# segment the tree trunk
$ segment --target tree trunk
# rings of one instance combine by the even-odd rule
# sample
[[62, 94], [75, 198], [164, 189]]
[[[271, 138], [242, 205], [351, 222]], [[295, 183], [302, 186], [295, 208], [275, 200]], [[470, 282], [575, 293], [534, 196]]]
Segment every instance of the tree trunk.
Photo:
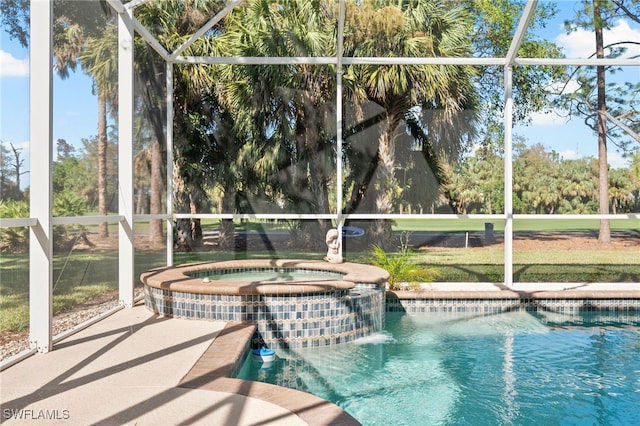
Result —
[[[379, 214], [389, 214], [393, 212], [394, 192], [397, 188], [397, 181], [395, 177], [395, 150], [393, 133], [395, 128], [392, 125], [393, 120], [389, 118], [380, 123], [380, 134], [378, 144], [378, 182], [375, 203], [375, 212]], [[392, 237], [391, 221], [384, 219], [376, 219], [373, 223], [370, 237], [372, 241], [384, 247], [391, 241]]]
[[[305, 114], [308, 118], [308, 124], [314, 127], [314, 131], [307, 131], [304, 135], [306, 148], [310, 153], [308, 158], [309, 178], [309, 185], [313, 198], [313, 212], [318, 213], [330, 213], [327, 179], [327, 156], [325, 156], [324, 145], [320, 135], [321, 134], [322, 120], [319, 112], [311, 99], [305, 96]], [[325, 242], [326, 234], [331, 225], [330, 221], [323, 219], [316, 219], [318, 220], [306, 224], [311, 238], [311, 248], [316, 249], [324, 248], [326, 244]]]
[[[198, 194], [198, 188], [186, 181], [180, 173], [181, 167], [185, 167], [178, 158], [174, 166], [173, 173], [173, 190], [175, 209], [175, 213], [188, 213], [194, 215], [200, 213], [200, 206]], [[175, 238], [175, 246], [179, 249], [190, 252], [202, 246], [203, 240], [203, 236], [200, 219], [187, 219], [177, 219], [175, 229], [176, 233]]]
[[[104, 216], [108, 214], [107, 202], [108, 198], [107, 189], [107, 128], [106, 105], [106, 97], [102, 94], [98, 94], [98, 147], [97, 151], [98, 159], [98, 205], [99, 215]], [[102, 222], [99, 226], [99, 237], [104, 238], [109, 237], [108, 222]]]
[[[597, 119], [598, 141], [599, 183], [599, 213], [603, 215], [609, 214], [608, 178], [607, 143], [606, 134], [607, 130], [606, 123], [606, 93], [605, 70], [604, 66], [597, 66]], [[597, 58], [604, 58], [604, 47], [600, 0], [594, 0], [594, 23], [596, 43], [596, 54]], [[601, 219], [600, 224], [598, 240], [601, 243], [609, 243], [611, 238], [610, 231], [610, 223], [608, 219]]]
[[[150, 188], [150, 214], [159, 214], [163, 213], [162, 206], [162, 196], [164, 185], [163, 173], [162, 148], [157, 138], [156, 138], [151, 147], [151, 165]], [[152, 242], [157, 243], [164, 241], [163, 233], [162, 220], [156, 219], [151, 219], [150, 224], [149, 235]]]
[[[14, 164], [16, 184], [17, 191], [19, 194], [21, 183], [20, 178], [21, 174], [22, 174], [20, 170], [22, 162], [20, 159], [20, 150], [15, 148], [13, 144], [13, 143], [10, 142], [10, 146], [13, 152], [15, 160]], [[3, 180], [4, 182], [4, 173], [3, 175]]]
[[[229, 250], [234, 248], [234, 239], [235, 227], [233, 219], [222, 219], [220, 222], [219, 231], [218, 246], [222, 249]], [[228, 184], [222, 196], [221, 205], [222, 203], [222, 209], [221, 213], [235, 213], [236, 211], [235, 204], [236, 196], [235, 185], [230, 183]]]
[[[180, 164], [177, 161], [173, 169], [173, 197], [175, 212], [178, 213], [182, 213], [190, 211], [190, 200], [184, 180], [179, 172], [180, 168]], [[194, 246], [191, 231], [191, 219], [176, 219], [175, 228], [175, 245], [177, 249], [185, 251], [192, 251]]]

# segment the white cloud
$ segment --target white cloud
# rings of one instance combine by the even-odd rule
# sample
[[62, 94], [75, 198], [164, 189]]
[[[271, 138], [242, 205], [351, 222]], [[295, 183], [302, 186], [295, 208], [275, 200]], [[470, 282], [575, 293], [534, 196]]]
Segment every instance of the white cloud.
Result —
[[579, 155], [573, 150], [568, 149], [561, 152], [559, 152], [560, 157], [565, 160], [574, 160], [579, 158]]
[[622, 155], [616, 152], [609, 152], [607, 155], [607, 161], [610, 167], [613, 168], [628, 168], [630, 164], [630, 160], [626, 158], [623, 158]]
[[549, 112], [535, 112], [530, 115], [531, 123], [533, 125], [543, 125], [554, 126], [563, 125], [567, 123], [566, 112], [564, 115], [560, 112], [555, 110], [555, 109]]
[[18, 59], [13, 56], [9, 53], [2, 50], [0, 50], [0, 77], [25, 77], [29, 75], [29, 62], [28, 58]]
[[[7, 149], [11, 150], [9, 143], [11, 143], [15, 149], [19, 151], [20, 159], [28, 162], [30, 143], [29, 141], [16, 142], [14, 141], [8, 141], [4, 140], [3, 144]], [[13, 159], [13, 152], [10, 153]]]
[[[569, 58], [588, 58], [595, 55], [595, 37], [594, 32], [583, 29], [579, 29], [569, 34], [560, 34], [556, 39], [556, 43], [563, 48], [565, 55]], [[635, 41], [640, 40], [640, 30], [629, 26], [628, 22], [623, 20], [619, 20], [609, 29], [604, 29], [603, 36], [605, 45], [608, 45], [623, 41]], [[622, 57], [632, 57], [640, 54], [640, 46], [636, 45], [623, 45], [628, 49]]]

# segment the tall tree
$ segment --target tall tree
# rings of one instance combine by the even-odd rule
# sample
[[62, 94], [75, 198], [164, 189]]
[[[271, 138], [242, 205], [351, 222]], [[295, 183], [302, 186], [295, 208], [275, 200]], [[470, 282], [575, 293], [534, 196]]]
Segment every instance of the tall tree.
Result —
[[[114, 111], [113, 106], [116, 102], [117, 80], [117, 26], [113, 23], [107, 23], [102, 33], [96, 36], [88, 37], [85, 41], [85, 47], [79, 55], [79, 59], [83, 67], [92, 78], [94, 82], [94, 89], [98, 102], [98, 131], [97, 135], [98, 149], [97, 155], [98, 169], [98, 214], [107, 216], [108, 212], [109, 197], [107, 177], [108, 147], [107, 129], [108, 105], [112, 106], [112, 114]], [[99, 229], [100, 238], [109, 236], [108, 222], [101, 222]]]
[[8, 148], [4, 142], [0, 142], [0, 201], [13, 200], [20, 200], [25, 196], [20, 188], [20, 175], [27, 172], [21, 170], [24, 160], [20, 160], [20, 148], [16, 148], [11, 141]]
[[16, 186], [19, 190], [20, 184], [21, 175], [28, 172], [21, 170], [24, 164], [24, 159], [20, 159], [22, 148], [17, 148], [10, 142], [9, 144], [13, 153], [14, 160], [13, 165], [14, 170], [13, 174], [16, 180]]
[[[474, 114], [456, 122], [460, 127], [452, 125], [463, 111], [473, 111], [477, 99], [472, 79], [475, 74], [473, 67], [424, 65], [352, 65], [345, 68], [344, 77], [346, 92], [358, 122], [373, 117], [369, 130], [373, 130], [376, 147], [370, 160], [373, 166], [360, 176], [370, 181], [356, 183], [353, 190], [362, 193], [370, 192], [368, 199], [364, 196], [371, 212], [390, 214], [401, 193], [396, 177], [396, 140], [408, 132], [407, 123], [415, 118], [432, 140], [437, 140], [439, 133], [450, 132], [453, 145], [460, 145], [464, 134], [473, 132]], [[411, 57], [438, 56], [457, 57], [470, 55], [470, 17], [461, 9], [438, 2], [422, 1], [402, 3], [391, 2], [348, 2], [345, 35], [345, 56], [383, 57], [388, 56], [406, 56]], [[391, 227], [389, 221], [377, 220], [369, 230], [369, 236], [373, 241], [384, 242], [391, 240]], [[361, 199], [355, 192], [351, 200]], [[354, 204], [346, 210], [355, 209]]]
[[[606, 81], [605, 67], [601, 65], [597, 67], [596, 75], [597, 85], [597, 94], [596, 111], [597, 113], [596, 126], [598, 137], [599, 179], [599, 214], [605, 215], [609, 213], [609, 197], [608, 184], [609, 184], [607, 152], [607, 123], [606, 116], [607, 112], [606, 95]], [[593, 20], [595, 35], [596, 57], [600, 59], [604, 58], [603, 20], [600, 0], [593, 0]], [[610, 220], [601, 218], [598, 239], [599, 243], [609, 243], [611, 238]]]
[[[202, 181], [197, 179], [193, 171], [202, 160], [196, 156], [188, 159], [184, 154], [189, 151], [196, 151], [200, 141], [192, 138], [200, 132], [192, 133], [191, 114], [199, 115], [196, 102], [190, 103], [189, 99], [195, 99], [203, 94], [198, 90], [203, 74], [197, 72], [198, 67], [194, 66], [191, 74], [184, 73], [184, 67], [176, 67], [174, 86], [175, 121], [169, 125], [174, 125], [174, 172], [173, 177], [174, 209], [178, 212], [199, 213], [203, 199]], [[166, 148], [164, 129], [164, 120], [166, 116], [164, 63], [147, 44], [138, 39], [136, 46], [136, 75], [142, 89], [140, 95], [144, 115], [155, 137], [150, 148], [151, 168], [151, 213], [159, 213], [162, 201], [161, 185], [163, 181], [163, 153]], [[157, 40], [169, 51], [174, 51], [225, 5], [213, 0], [194, 0], [186, 1], [171, 0], [160, 2], [147, 2], [136, 9], [136, 18], [152, 31]], [[200, 245], [202, 241], [202, 232], [199, 219], [176, 219], [177, 245], [187, 249]], [[152, 221], [152, 238], [156, 239], [161, 234], [160, 221]], [[212, 77], [207, 77], [207, 81], [212, 81]]]
[[[573, 93], [565, 93], [559, 100], [560, 105], [584, 117], [585, 123], [593, 129], [598, 138], [599, 202], [599, 213], [605, 215], [609, 213], [610, 205], [609, 193], [608, 141], [620, 147], [627, 147], [629, 138], [636, 139], [633, 129], [639, 129], [640, 123], [637, 111], [637, 90], [640, 86], [637, 81], [621, 83], [611, 82], [607, 76], [619, 71], [618, 67], [596, 66], [595, 75], [589, 67], [578, 67], [573, 74], [580, 85], [579, 89]], [[565, 23], [568, 33], [580, 28], [594, 30], [594, 50], [592, 56], [597, 58], [618, 57], [625, 54], [625, 46], [639, 44], [634, 40], [621, 41], [607, 45], [604, 41], [604, 31], [610, 29], [616, 19], [623, 17], [640, 22], [640, 4], [636, 1], [614, 0], [582, 0], [582, 10], [578, 11], [574, 20]], [[601, 219], [598, 241], [607, 244], [611, 239], [610, 224], [608, 219]], [[613, 109], [609, 108], [609, 104], [615, 104]], [[616, 125], [622, 132], [615, 130]]]
[[[269, 78], [263, 76], [264, 67], [252, 67], [247, 70], [252, 73], [249, 80], [255, 89], [270, 91], [269, 101], [259, 107], [265, 114], [266, 121], [274, 123], [275, 132], [267, 139], [287, 150], [290, 161], [285, 167], [279, 167], [277, 183], [289, 205], [294, 207], [297, 213], [329, 213], [329, 181], [334, 178], [333, 168], [335, 155], [334, 111], [335, 75], [328, 66], [320, 65], [297, 64], [289, 67], [277, 67], [267, 74]], [[255, 2], [253, 6], [248, 8], [247, 19], [255, 24], [251, 48], [257, 56], [324, 56], [335, 54], [335, 39], [332, 35], [336, 24], [325, 11], [323, 2], [294, 1], [284, 4], [278, 9], [264, 2]], [[324, 247], [325, 234], [331, 224], [325, 220], [301, 222], [300, 233], [310, 246]]]

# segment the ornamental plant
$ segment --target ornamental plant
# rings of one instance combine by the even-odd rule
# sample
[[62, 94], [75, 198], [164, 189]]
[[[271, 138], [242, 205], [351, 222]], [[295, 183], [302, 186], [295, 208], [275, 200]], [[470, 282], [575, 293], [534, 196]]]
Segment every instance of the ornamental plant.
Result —
[[415, 290], [419, 289], [421, 283], [434, 281], [439, 275], [439, 269], [435, 268], [427, 268], [420, 265], [415, 259], [414, 253], [408, 244], [408, 238], [401, 238], [401, 244], [398, 252], [390, 254], [385, 251], [380, 245], [372, 245], [372, 252], [370, 262], [374, 265], [385, 269], [389, 274], [388, 284], [390, 290], [401, 290], [401, 283], [407, 283], [410, 289]]

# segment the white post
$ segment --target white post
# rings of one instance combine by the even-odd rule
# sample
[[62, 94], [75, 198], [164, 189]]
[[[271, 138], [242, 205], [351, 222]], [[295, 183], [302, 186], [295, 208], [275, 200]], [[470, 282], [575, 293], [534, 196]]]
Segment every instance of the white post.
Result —
[[167, 61], [166, 68], [166, 100], [167, 104], [166, 127], [166, 179], [167, 183], [166, 196], [166, 213], [171, 216], [167, 219], [166, 258], [166, 266], [173, 266], [173, 246], [174, 242], [173, 233], [173, 176], [173, 120], [174, 114], [173, 93], [174, 89], [173, 82], [173, 72], [174, 70], [173, 63]]
[[52, 2], [45, 0], [31, 0], [30, 5], [30, 168], [30, 217], [37, 219], [37, 225], [30, 227], [30, 267], [29, 278], [30, 346], [40, 352], [49, 352], [52, 348], [53, 251], [52, 232], [52, 164], [53, 160], [52, 111], [53, 107], [52, 90]]
[[118, 132], [119, 136], [118, 147], [119, 210], [119, 214], [121, 218], [119, 225], [119, 294], [120, 302], [130, 308], [133, 304], [133, 292], [135, 279], [134, 258], [133, 211], [134, 206], [133, 183], [133, 109], [134, 105], [133, 94], [133, 80], [134, 76], [133, 65], [133, 56], [134, 46], [133, 41], [134, 31], [131, 10], [127, 9], [118, 14]]
[[345, 2], [341, 1], [339, 6], [338, 27], [337, 52], [336, 83], [336, 168], [336, 225], [338, 232], [338, 238], [340, 239], [339, 252], [339, 256], [343, 257], [343, 240], [342, 236], [343, 220], [342, 214], [343, 202], [343, 142], [343, 101], [342, 72], [343, 74], [342, 61], [344, 36]]
[[504, 205], [506, 220], [505, 218], [504, 239], [504, 282], [507, 287], [513, 285], [513, 211], [512, 194], [513, 190], [512, 173], [513, 168], [512, 155], [512, 124], [513, 102], [513, 70], [511, 65], [506, 65], [504, 73], [505, 94], [504, 117], [505, 151], [504, 158]]

